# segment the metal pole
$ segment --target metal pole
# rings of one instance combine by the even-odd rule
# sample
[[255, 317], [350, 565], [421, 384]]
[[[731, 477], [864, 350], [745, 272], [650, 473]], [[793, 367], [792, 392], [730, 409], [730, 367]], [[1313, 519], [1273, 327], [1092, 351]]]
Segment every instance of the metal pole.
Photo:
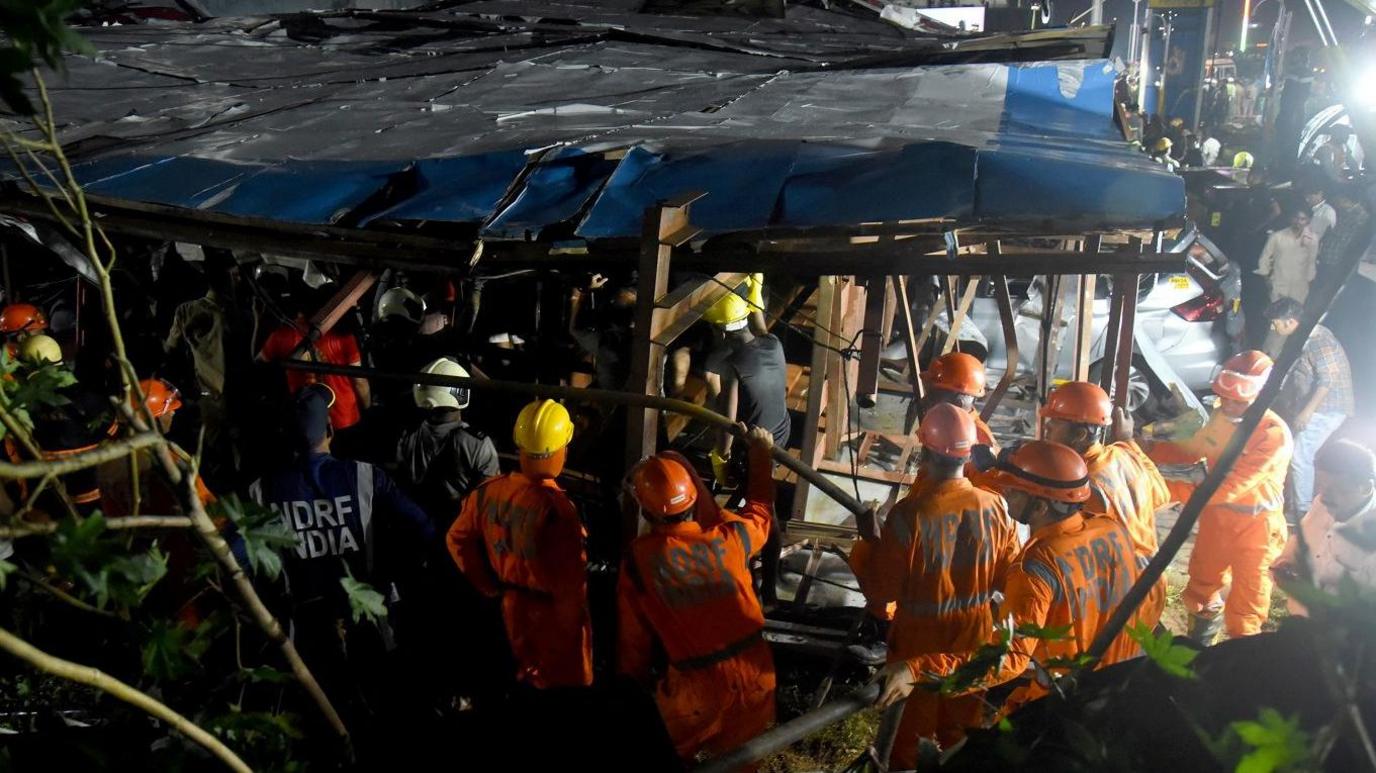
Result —
[[1103, 0], [1093, 0], [1091, 6], [1090, 25], [1103, 25]]
[[997, 304], [999, 309], [1005, 343], [1005, 371], [992, 393], [986, 398], [984, 406], [981, 411], [981, 419], [987, 421], [992, 417], [999, 403], [1010, 387], [1015, 377], [1020, 360], [1020, 356], [1016, 334], [1014, 313], [1006, 275], [998, 275], [993, 278]]
[[871, 706], [879, 697], [881, 684], [875, 682], [848, 696], [839, 699], [769, 730], [733, 750], [713, 759], [694, 769], [692, 773], [734, 773], [740, 769], [765, 758], [822, 729], [838, 722]]
[[1135, 66], [1138, 64], [1138, 52], [1140, 44], [1141, 12], [1140, 6], [1141, 0], [1133, 0], [1133, 14], [1129, 34], [1129, 42], [1130, 46], [1128, 58], [1128, 62]]
[[1201, 43], [1202, 48], [1198, 73], [1195, 102], [1191, 121], [1191, 127], [1198, 132], [1202, 110], [1204, 87], [1204, 75], [1210, 51], [1210, 45], [1217, 7], [1211, 5], [1206, 12], [1206, 22], [1205, 31]]
[[[736, 433], [738, 426], [726, 417], [692, 403], [655, 396], [609, 390], [503, 381], [481, 378], [467, 378], [421, 373], [402, 373], [361, 366], [343, 366], [317, 362], [287, 360], [275, 364], [288, 369], [358, 378], [378, 379], [430, 385], [496, 390], [547, 398], [560, 398], [580, 402], [610, 403], [645, 409], [679, 413]], [[797, 474], [857, 516], [857, 520], [873, 516], [873, 512], [814, 469], [790, 455], [787, 450], [776, 446], [772, 451], [775, 461]]]
[[1168, 12], [1163, 14], [1164, 30], [1161, 77], [1157, 92], [1157, 104], [1155, 112], [1159, 115], [1163, 114], [1166, 103], [1166, 96], [1167, 68], [1171, 54], [1170, 45], [1173, 27], [1173, 15]]

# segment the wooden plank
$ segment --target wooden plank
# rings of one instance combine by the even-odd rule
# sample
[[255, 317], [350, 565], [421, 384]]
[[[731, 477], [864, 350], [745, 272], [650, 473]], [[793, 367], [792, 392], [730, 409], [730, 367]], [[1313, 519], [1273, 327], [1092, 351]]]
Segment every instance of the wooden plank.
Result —
[[720, 299], [733, 291], [745, 280], [746, 273], [720, 273], [715, 276], [687, 283], [657, 300], [654, 321], [655, 327], [650, 330], [650, 336], [657, 345], [667, 347], [701, 318], [703, 314]]
[[[815, 468], [819, 447], [819, 426], [826, 393], [826, 375], [830, 352], [827, 348], [830, 344], [829, 324], [816, 324], [813, 329], [813, 345], [810, 363], [803, 431], [800, 447], [800, 459]], [[836, 298], [837, 277], [833, 276], [819, 276], [813, 320], [829, 321]], [[805, 514], [808, 495], [808, 482], [800, 479], [797, 483], [792, 509], [794, 523], [801, 521]]]
[[[829, 352], [826, 374], [828, 389], [823, 452], [823, 458], [835, 459], [844, 441], [842, 435], [847, 425], [850, 399], [847, 387], [853, 387], [854, 381], [849, 370], [842, 372], [850, 366], [838, 352]], [[841, 277], [838, 283], [827, 327], [833, 334], [830, 338], [831, 347], [838, 350], [848, 344], [846, 324], [847, 315], [855, 300], [854, 277]]]
[[[1077, 322], [1073, 353], [1073, 380], [1084, 381], [1088, 379], [1089, 362], [1094, 314], [1094, 304], [1098, 274], [1086, 274], [1078, 277], [1077, 288]], [[1101, 244], [1101, 237], [1092, 234], [1085, 241], [1083, 251], [1088, 255], [1098, 255]]]
[[889, 294], [886, 290], [886, 284], [882, 278], [872, 278], [866, 281], [863, 325], [860, 340], [860, 353], [855, 390], [856, 401], [863, 407], [874, 407], [877, 398], [880, 358], [886, 339], [884, 332]]
[[974, 299], [980, 280], [980, 276], [974, 276], [967, 281], [944, 345], [942, 349], [942, 354], [949, 353], [955, 349], [959, 340], [958, 336]]

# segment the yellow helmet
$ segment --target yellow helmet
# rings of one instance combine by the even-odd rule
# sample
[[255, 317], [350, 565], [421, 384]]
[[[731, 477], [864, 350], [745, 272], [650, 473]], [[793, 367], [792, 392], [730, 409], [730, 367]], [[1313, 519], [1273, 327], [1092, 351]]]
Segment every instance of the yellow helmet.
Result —
[[26, 337], [19, 345], [18, 354], [19, 359], [31, 365], [41, 365], [47, 363], [58, 364], [63, 361], [63, 355], [60, 347], [56, 340], [49, 336], [41, 334], [37, 334]]
[[513, 439], [517, 447], [525, 454], [536, 457], [545, 457], [557, 452], [569, 444], [574, 434], [574, 426], [567, 410], [562, 404], [546, 399], [532, 401], [523, 408], [516, 421], [513, 432]]
[[729, 331], [738, 330], [744, 327], [752, 311], [764, 311], [763, 290], [763, 274], [757, 273], [748, 276], [742, 286], [746, 291], [744, 298], [738, 289], [725, 295], [720, 299], [703, 314], [703, 319], [709, 323], [721, 326]]
[[1170, 138], [1162, 137], [1157, 139], [1153, 146], [1154, 152], [1165, 152], [1171, 150], [1173, 144]]
[[1241, 151], [1236, 153], [1233, 159], [1233, 168], [1242, 169], [1252, 169], [1254, 162], [1253, 155], [1246, 151]]

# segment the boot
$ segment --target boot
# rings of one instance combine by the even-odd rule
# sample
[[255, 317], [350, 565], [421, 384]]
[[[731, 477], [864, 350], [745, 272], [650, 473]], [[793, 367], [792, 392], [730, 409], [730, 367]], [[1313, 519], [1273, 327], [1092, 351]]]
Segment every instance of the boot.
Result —
[[1191, 615], [1187, 636], [1205, 647], [1211, 646], [1215, 641], [1223, 626], [1223, 617], [1220, 613], [1210, 617], [1206, 617], [1199, 615]]

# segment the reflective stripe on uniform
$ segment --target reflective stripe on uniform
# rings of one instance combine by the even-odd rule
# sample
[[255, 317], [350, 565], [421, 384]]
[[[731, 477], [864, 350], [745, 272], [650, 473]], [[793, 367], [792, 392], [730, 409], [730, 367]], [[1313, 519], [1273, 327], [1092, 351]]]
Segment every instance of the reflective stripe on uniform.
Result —
[[910, 549], [913, 543], [913, 536], [912, 525], [899, 513], [894, 513], [889, 517], [893, 520], [894, 534], [898, 539], [900, 544], [905, 550]]
[[747, 565], [749, 564], [749, 559], [753, 552], [753, 545], [746, 526], [742, 521], [731, 521], [731, 524], [740, 538]]
[[993, 596], [992, 592], [985, 591], [968, 597], [948, 599], [940, 602], [905, 600], [899, 602], [900, 609], [908, 615], [920, 617], [936, 617], [976, 608], [991, 603]]
[[1023, 566], [1024, 570], [1027, 574], [1035, 576], [1044, 582], [1053, 591], [1053, 601], [1060, 601], [1065, 595], [1059, 579], [1055, 573], [1044, 563], [1034, 560], [1025, 560]]
[[1283, 507], [1283, 499], [1279, 498], [1274, 501], [1267, 501], [1250, 504], [1238, 503], [1211, 503], [1210, 507], [1217, 507], [1244, 515], [1253, 516], [1278, 510]]
[[373, 557], [374, 543], [372, 523], [372, 517], [374, 486], [374, 473], [373, 466], [366, 462], [356, 462], [358, 475], [357, 483], [359, 514], [365, 544], [367, 568], [371, 573], [374, 561]]

